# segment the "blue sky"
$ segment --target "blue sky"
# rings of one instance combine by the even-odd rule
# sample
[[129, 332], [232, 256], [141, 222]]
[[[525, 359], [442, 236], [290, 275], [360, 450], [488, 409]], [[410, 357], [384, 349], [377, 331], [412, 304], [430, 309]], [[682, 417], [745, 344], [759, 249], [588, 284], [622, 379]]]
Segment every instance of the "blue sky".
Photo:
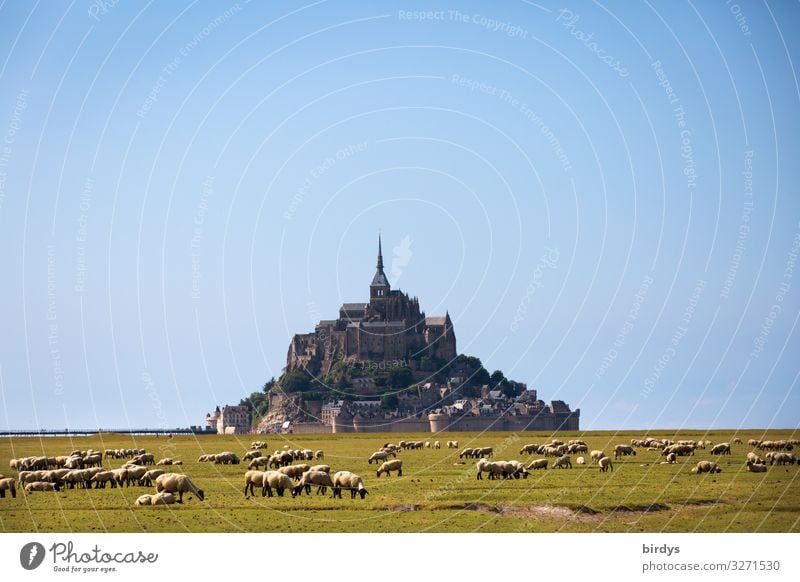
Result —
[[0, 426], [9, 428], [170, 427], [198, 424], [216, 404], [235, 403], [281, 371], [291, 334], [311, 330], [317, 319], [334, 317], [341, 302], [365, 300], [374, 270], [377, 232], [382, 231], [389, 280], [419, 299], [427, 314], [452, 314], [460, 350], [538, 390], [542, 399], [562, 399], [582, 410], [582, 427], [598, 429], [798, 427], [800, 268], [795, 263], [800, 243], [798, 42], [798, 3], [714, 3], [350, 2], [36, 3], [6, 1], [0, 8], [0, 243], [4, 249], [0, 290]]

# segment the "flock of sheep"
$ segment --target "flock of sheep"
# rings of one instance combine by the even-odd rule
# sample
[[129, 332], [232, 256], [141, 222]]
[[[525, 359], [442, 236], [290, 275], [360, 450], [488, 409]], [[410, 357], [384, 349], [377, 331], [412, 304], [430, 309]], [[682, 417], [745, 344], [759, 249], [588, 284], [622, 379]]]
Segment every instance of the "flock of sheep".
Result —
[[[19, 473], [16, 478], [0, 475], [0, 498], [6, 498], [6, 491], [15, 499], [18, 487], [28, 493], [80, 488], [97, 489], [138, 486], [155, 488], [155, 493], [142, 495], [135, 502], [136, 506], [165, 505], [183, 502], [183, 493], [193, 493], [201, 502], [206, 496], [185, 474], [168, 472], [155, 466], [183, 465], [179, 459], [164, 458], [157, 462], [154, 455], [142, 449], [121, 449], [75, 451], [63, 456], [41, 456], [11, 459], [8, 466]], [[324, 496], [330, 488], [333, 498], [342, 498], [342, 491], [349, 491], [351, 499], [365, 499], [368, 491], [361, 476], [349, 470], [332, 472], [329, 464], [312, 465], [306, 462], [325, 460], [323, 450], [281, 448], [267, 455], [265, 442], [255, 441], [241, 457], [230, 451], [201, 455], [198, 461], [224, 465], [248, 464], [244, 479], [244, 496], [253, 496], [257, 487], [263, 497], [283, 496], [287, 491], [294, 497], [311, 494], [312, 488], [316, 488], [316, 494]], [[526, 463], [517, 460], [495, 461], [493, 447], [466, 447], [458, 453], [459, 459], [476, 459], [476, 479], [526, 479], [534, 470], [573, 469], [572, 456], [579, 465], [596, 464], [600, 472], [614, 471], [612, 458], [601, 450], [590, 450], [585, 441], [577, 439], [566, 442], [554, 439], [544, 444], [526, 444], [520, 448], [519, 455], [540, 456]], [[734, 445], [744, 445], [740, 438], [715, 444], [708, 440], [674, 440], [648, 437], [614, 445], [613, 460], [636, 456], [639, 449], [657, 452], [665, 459], [659, 464], [674, 465], [680, 456], [695, 456], [700, 450], [715, 456], [732, 455]], [[747, 453], [744, 460], [746, 471], [765, 474], [769, 465], [800, 465], [791, 450], [800, 443], [797, 439], [766, 441], [752, 439], [746, 444], [754, 450]], [[397, 455], [405, 450], [442, 449], [440, 441], [400, 441], [386, 444], [366, 458], [369, 465], [376, 464], [376, 478], [394, 473], [400, 478], [403, 474], [403, 462]], [[691, 471], [696, 474], [718, 473], [722, 470], [719, 463], [701, 459]], [[118, 468], [103, 468], [103, 461], [125, 460]], [[446, 441], [446, 448], [458, 450], [458, 441]]]
[[[56, 492], [65, 489], [98, 489], [137, 486], [156, 487], [156, 495], [143, 495], [136, 501], [136, 505], [163, 505], [175, 503], [175, 493], [178, 502], [182, 502], [183, 493], [192, 492], [200, 499], [204, 499], [203, 491], [195, 486], [187, 476], [176, 473], [168, 473], [161, 469], [147, 468], [156, 465], [164, 466], [183, 465], [180, 460], [165, 458], [156, 463], [154, 455], [142, 449], [109, 449], [103, 452], [90, 449], [86, 451], [76, 450], [67, 455], [50, 457], [44, 456], [18, 458], [9, 460], [9, 467], [19, 473], [17, 479], [0, 475], [0, 498], [4, 498], [7, 490], [15, 499], [17, 484], [27, 493], [40, 492]], [[105, 470], [102, 465], [104, 459], [131, 459], [118, 468]]]

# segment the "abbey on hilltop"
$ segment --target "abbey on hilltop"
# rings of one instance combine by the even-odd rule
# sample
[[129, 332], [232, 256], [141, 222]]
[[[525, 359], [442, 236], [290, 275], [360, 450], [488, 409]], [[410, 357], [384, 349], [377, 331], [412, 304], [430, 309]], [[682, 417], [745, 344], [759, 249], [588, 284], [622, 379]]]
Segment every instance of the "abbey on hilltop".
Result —
[[449, 313], [442, 316], [428, 316], [420, 309], [418, 299], [391, 287], [384, 270], [381, 242], [379, 234], [376, 271], [369, 285], [369, 302], [345, 303], [340, 307], [338, 319], [320, 321], [312, 333], [294, 335], [288, 351], [286, 371], [303, 370], [314, 376], [328, 374], [336, 362], [343, 361], [383, 368], [401, 362], [416, 372], [424, 358], [446, 364], [456, 358], [456, 339]]

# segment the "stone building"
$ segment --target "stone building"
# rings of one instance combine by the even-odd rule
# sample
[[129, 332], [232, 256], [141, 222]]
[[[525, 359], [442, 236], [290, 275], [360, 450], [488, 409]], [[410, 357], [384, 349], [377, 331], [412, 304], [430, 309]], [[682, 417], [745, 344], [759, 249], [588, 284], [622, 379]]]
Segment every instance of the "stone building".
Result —
[[246, 406], [239, 406], [225, 405], [221, 410], [218, 405], [213, 412], [207, 414], [205, 421], [208, 428], [215, 431], [219, 434], [245, 434], [251, 432], [251, 425], [250, 412]]
[[368, 302], [345, 303], [340, 307], [338, 319], [320, 321], [312, 333], [296, 334], [292, 339], [288, 350], [286, 371], [304, 370], [313, 375], [328, 373], [338, 360], [379, 366], [398, 361], [417, 371], [424, 359], [442, 363], [451, 362], [456, 356], [456, 340], [449, 312], [442, 316], [427, 316], [420, 308], [419, 301], [398, 289], [392, 289], [384, 271], [380, 235], [376, 271], [370, 284]]

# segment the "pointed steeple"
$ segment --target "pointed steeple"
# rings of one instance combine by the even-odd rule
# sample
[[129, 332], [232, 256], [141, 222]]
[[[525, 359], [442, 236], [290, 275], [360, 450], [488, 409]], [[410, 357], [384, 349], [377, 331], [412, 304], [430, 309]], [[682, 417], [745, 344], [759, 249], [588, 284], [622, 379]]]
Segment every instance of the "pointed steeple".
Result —
[[381, 243], [381, 236], [379, 232], [378, 256], [376, 268], [381, 271], [383, 270], [383, 261]]
[[[390, 287], [384, 271], [381, 238], [379, 233], [378, 257], [377, 259], [376, 272], [373, 278], [371, 285], [372, 290], [371, 297], [383, 297], [388, 296]], [[379, 288], [381, 292], [377, 292]]]

